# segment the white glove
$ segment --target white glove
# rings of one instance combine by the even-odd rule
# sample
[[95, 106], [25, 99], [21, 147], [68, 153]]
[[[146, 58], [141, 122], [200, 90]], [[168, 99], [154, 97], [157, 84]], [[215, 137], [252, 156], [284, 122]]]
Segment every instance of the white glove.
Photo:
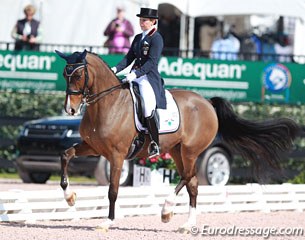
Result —
[[135, 73], [133, 72], [130, 73], [124, 76], [127, 78], [123, 79], [124, 82], [129, 82], [129, 83], [136, 79], [137, 77]]
[[111, 70], [112, 70], [115, 75], [117, 71], [117, 68], [116, 67], [112, 67]]

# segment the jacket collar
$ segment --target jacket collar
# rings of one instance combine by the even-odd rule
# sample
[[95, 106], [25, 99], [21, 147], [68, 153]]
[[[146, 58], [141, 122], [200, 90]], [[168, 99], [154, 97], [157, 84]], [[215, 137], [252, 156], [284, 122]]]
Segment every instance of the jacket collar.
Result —
[[152, 36], [156, 31], [157, 29], [154, 25], [153, 27], [147, 30], [142, 33], [143, 34], [145, 35], [143, 39], [147, 36]]

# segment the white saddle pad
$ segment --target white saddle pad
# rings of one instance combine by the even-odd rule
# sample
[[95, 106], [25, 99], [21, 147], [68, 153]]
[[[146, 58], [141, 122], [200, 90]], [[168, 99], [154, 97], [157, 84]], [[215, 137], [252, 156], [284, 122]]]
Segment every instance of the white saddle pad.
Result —
[[[178, 108], [176, 103], [171, 94], [168, 90], [165, 90], [166, 99], [167, 103], [166, 109], [157, 109], [158, 114], [159, 116], [160, 126], [159, 133], [168, 133], [175, 132], [179, 128], [180, 122], [180, 116]], [[134, 104], [134, 108], [135, 124], [138, 131], [144, 131], [148, 130], [144, 127], [142, 125], [138, 118], [136, 111], [136, 103], [135, 105], [136, 100], [135, 95], [133, 91], [132, 85], [130, 83], [130, 90], [133, 100]]]

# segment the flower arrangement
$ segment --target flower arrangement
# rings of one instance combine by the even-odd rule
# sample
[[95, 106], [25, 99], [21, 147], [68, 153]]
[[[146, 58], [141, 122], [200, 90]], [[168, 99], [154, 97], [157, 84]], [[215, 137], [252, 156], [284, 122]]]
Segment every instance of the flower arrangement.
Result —
[[150, 158], [139, 158], [135, 159], [135, 164], [139, 164], [138, 165], [147, 167], [151, 168], [151, 170], [159, 169], [160, 168], [175, 169], [175, 163], [172, 157], [169, 153], [162, 153], [161, 155], [148, 159]]

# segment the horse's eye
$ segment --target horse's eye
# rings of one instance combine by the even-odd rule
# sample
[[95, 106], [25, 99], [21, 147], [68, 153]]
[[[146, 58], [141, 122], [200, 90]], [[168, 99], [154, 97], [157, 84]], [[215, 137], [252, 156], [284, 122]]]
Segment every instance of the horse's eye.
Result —
[[76, 80], [80, 80], [82, 75], [80, 74], [76, 74], [73, 76], [75, 79]]

